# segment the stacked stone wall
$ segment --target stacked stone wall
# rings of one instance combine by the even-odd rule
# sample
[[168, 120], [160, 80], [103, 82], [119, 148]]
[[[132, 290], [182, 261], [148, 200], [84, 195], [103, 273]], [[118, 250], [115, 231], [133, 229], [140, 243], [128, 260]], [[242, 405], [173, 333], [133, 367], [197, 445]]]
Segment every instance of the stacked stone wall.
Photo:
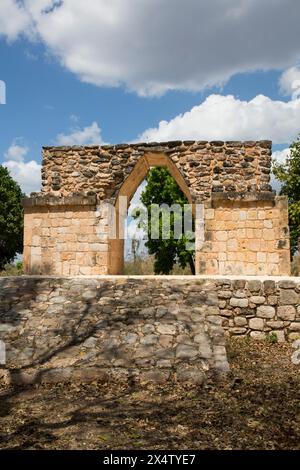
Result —
[[160, 276], [128, 277], [124, 276], [59, 278], [33, 276], [15, 278], [0, 278], [0, 339], [6, 346], [6, 365], [0, 365], [0, 375], [8, 380], [17, 382], [85, 380], [118, 380], [163, 381], [169, 379], [200, 383], [209, 375], [228, 371], [224, 336], [249, 336], [254, 340], [264, 340], [293, 341], [300, 338], [300, 281], [296, 278], [241, 278]]
[[235, 336], [251, 336], [252, 338], [262, 340], [274, 335], [274, 339], [280, 342], [289, 341], [291, 342], [300, 338], [300, 278], [295, 278], [263, 279], [255, 278], [246, 280], [241, 278], [233, 280], [227, 279], [216, 281], [216, 287], [218, 291], [220, 314], [222, 318], [222, 325], [228, 335]]
[[193, 199], [198, 202], [209, 198], [212, 192], [235, 191], [270, 191], [271, 141], [240, 142], [236, 141], [225, 142], [221, 141], [176, 141], [174, 142], [159, 143], [121, 144], [112, 146], [64, 147], [43, 147], [42, 192], [65, 196], [75, 193], [96, 193], [100, 200], [115, 198], [122, 185], [140, 159], [144, 157], [155, 158], [155, 155], [164, 154], [174, 163], [182, 175], [188, 186]]
[[0, 278], [0, 338], [6, 346], [6, 367], [2, 368], [2, 376], [13, 381], [51, 381], [104, 379], [109, 380], [122, 380], [161, 381], [171, 378], [180, 381], [202, 383], [207, 374], [223, 373], [228, 370], [224, 333], [218, 313], [218, 300], [216, 292], [209, 282], [175, 279], [170, 283], [169, 279], [142, 278], [136, 279], [111, 277], [107, 278], [58, 278], [27, 277], [21, 278]]

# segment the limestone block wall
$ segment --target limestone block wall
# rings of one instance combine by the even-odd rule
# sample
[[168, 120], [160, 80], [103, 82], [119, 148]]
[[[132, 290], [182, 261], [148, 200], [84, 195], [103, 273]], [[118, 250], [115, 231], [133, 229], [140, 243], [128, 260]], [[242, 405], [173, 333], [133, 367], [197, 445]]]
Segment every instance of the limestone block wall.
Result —
[[91, 380], [99, 378], [125, 380], [129, 378], [144, 381], [161, 381], [171, 378], [180, 381], [202, 382], [207, 374], [226, 372], [228, 368], [225, 346], [225, 339], [219, 315], [217, 291], [210, 282], [195, 279], [165, 278], [130, 278], [126, 277], [68, 278], [31, 277], [0, 278], [0, 339], [6, 345], [6, 366], [0, 366], [0, 377], [17, 382], [38, 381]]
[[[116, 274], [122, 274], [124, 258], [124, 239], [110, 239], [110, 226], [108, 212], [105, 206], [97, 205], [95, 196], [73, 196], [65, 197], [46, 196], [25, 199], [24, 262], [25, 272], [33, 274], [51, 274], [60, 276]], [[201, 220], [196, 220], [196, 273], [229, 275], [234, 274], [257, 275], [290, 275], [289, 236], [287, 202], [285, 198], [276, 197], [271, 193], [268, 199], [264, 196], [250, 201], [244, 200], [212, 199], [201, 213]]]
[[287, 201], [285, 197], [274, 197], [274, 195], [260, 195], [256, 194], [255, 198], [250, 197], [243, 199], [230, 199], [222, 197], [213, 198], [210, 206], [204, 211], [205, 221], [205, 242], [199, 254], [199, 266], [198, 273], [228, 275], [290, 275], [289, 235]]
[[84, 275], [99, 275], [108, 273], [108, 228], [106, 215], [103, 210], [97, 211], [96, 201], [94, 197], [79, 197], [59, 198], [54, 197], [29, 199], [25, 201], [24, 258], [24, 271], [33, 274], [54, 274], [63, 276]]

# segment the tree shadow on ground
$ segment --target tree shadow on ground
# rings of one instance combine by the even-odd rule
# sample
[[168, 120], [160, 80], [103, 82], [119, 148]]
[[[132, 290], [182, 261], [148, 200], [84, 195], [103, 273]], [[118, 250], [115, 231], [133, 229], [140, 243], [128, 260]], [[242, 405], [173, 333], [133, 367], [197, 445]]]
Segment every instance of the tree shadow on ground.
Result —
[[71, 384], [54, 388], [44, 388], [26, 387], [18, 396], [14, 396], [11, 404], [15, 407], [11, 414], [17, 413], [28, 394], [35, 400], [35, 406], [28, 406], [32, 414], [21, 423], [16, 423], [6, 432], [3, 427], [0, 436], [1, 447], [8, 449], [49, 448], [104, 448], [160, 448], [177, 449], [182, 448], [217, 449], [231, 448], [246, 449], [299, 449], [300, 436], [299, 407], [299, 381], [292, 379], [288, 382], [280, 382], [272, 384], [255, 384], [241, 383], [237, 386], [231, 382], [227, 381], [217, 384], [207, 384], [201, 387], [181, 387], [168, 384], [154, 388], [125, 388], [120, 392], [116, 384], [103, 385], [99, 384], [75, 386]]

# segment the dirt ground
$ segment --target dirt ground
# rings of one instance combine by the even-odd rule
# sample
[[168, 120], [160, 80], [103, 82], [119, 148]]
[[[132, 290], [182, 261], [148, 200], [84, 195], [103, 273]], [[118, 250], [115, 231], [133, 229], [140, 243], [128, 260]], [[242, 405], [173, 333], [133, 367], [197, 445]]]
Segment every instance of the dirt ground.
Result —
[[293, 350], [289, 344], [272, 344], [244, 339], [228, 341], [228, 353], [232, 372], [226, 380], [216, 383], [206, 383], [203, 387], [171, 385], [147, 387], [96, 383], [84, 384], [67, 384], [10, 388], [0, 387], [0, 449], [154, 449], [300, 449], [300, 366], [292, 365], [291, 358]]

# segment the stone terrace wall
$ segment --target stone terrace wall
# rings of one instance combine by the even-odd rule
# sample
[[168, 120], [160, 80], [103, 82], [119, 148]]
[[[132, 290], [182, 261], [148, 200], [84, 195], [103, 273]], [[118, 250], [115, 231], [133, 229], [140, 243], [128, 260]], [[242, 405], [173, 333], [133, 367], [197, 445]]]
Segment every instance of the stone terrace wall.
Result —
[[207, 373], [228, 371], [223, 331], [232, 336], [249, 336], [260, 341], [275, 332], [279, 341], [300, 339], [300, 278], [230, 278], [191, 276], [182, 277], [176, 276], [143, 277], [109, 276], [110, 277], [77, 278], [22, 277], [16, 278], [0, 278], [0, 339], [6, 343], [7, 363], [0, 371], [4, 377], [15, 382], [38, 381], [90, 380], [97, 378], [125, 380], [129, 378], [144, 381], [162, 381], [172, 378], [177, 380], [201, 383]]
[[270, 191], [271, 141], [232, 142], [217, 141], [209, 142], [205, 141], [174, 141], [176, 142], [158, 143], [122, 144], [111, 146], [63, 147], [43, 147], [42, 192], [65, 196], [75, 193], [95, 192], [100, 200], [115, 198], [119, 190], [139, 159], [150, 154], [166, 154], [176, 166], [184, 178], [189, 188], [192, 198], [196, 201], [208, 199], [212, 192], [233, 191]]
[[7, 352], [7, 368], [2, 370], [2, 375], [15, 382], [38, 381], [90, 380], [98, 378], [125, 380], [129, 377], [144, 381], [162, 381], [172, 377], [179, 381], [202, 382], [208, 372], [226, 372], [228, 368], [224, 343], [224, 335], [219, 315], [217, 294], [212, 283], [194, 279], [186, 279], [146, 278], [132, 279], [124, 277], [98, 278], [59, 278], [26, 277], [22, 278], [0, 278], [0, 340], [5, 341]]
[[256, 278], [249, 280], [238, 279], [234, 280], [226, 279], [216, 281], [216, 286], [218, 293], [220, 313], [222, 320], [222, 325], [228, 334], [232, 336], [242, 336], [249, 335], [255, 339], [264, 339], [272, 333], [275, 333], [279, 342], [289, 341], [293, 341], [300, 338], [300, 278], [282, 278], [277, 280], [271, 279], [260, 280]]

